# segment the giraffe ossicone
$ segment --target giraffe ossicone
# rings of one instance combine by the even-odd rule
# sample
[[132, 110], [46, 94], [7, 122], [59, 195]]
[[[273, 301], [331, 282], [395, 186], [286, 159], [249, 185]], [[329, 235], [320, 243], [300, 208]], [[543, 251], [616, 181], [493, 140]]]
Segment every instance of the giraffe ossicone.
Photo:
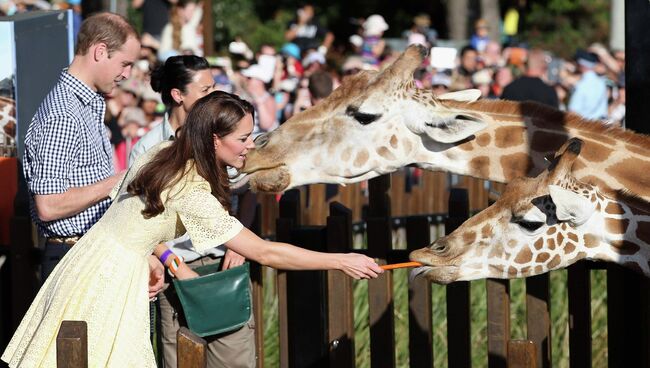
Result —
[[617, 190], [626, 189], [650, 202], [650, 138], [616, 128], [608, 128], [598, 122], [584, 120], [575, 114], [563, 112], [534, 103], [491, 100], [477, 100], [479, 94], [472, 90], [462, 91], [436, 96], [431, 91], [417, 88], [413, 80], [413, 72], [420, 67], [426, 50], [415, 45], [409, 47], [395, 62], [382, 72], [362, 72], [349, 77], [327, 98], [315, 106], [291, 118], [277, 129], [256, 139], [256, 149], [248, 154], [240, 185], [248, 181], [254, 191], [279, 192], [304, 184], [319, 183], [354, 183], [392, 172], [409, 165], [505, 183], [520, 176], [534, 176], [545, 170], [547, 163], [545, 157], [554, 152], [572, 136], [584, 140], [582, 152], [574, 169], [575, 177], [588, 183]]
[[425, 265], [414, 270], [412, 276], [423, 276], [433, 282], [446, 284], [455, 281], [488, 278], [506, 278], [528, 277], [568, 266], [581, 259], [598, 260], [617, 263], [650, 277], [650, 204], [625, 192], [605, 190], [580, 181], [572, 174], [583, 144], [580, 139], [571, 139], [560, 150], [546, 171], [534, 178], [518, 178], [509, 183], [503, 194], [494, 204], [472, 217], [450, 234], [437, 240], [428, 247], [414, 251], [410, 255], [411, 260], [419, 262]]

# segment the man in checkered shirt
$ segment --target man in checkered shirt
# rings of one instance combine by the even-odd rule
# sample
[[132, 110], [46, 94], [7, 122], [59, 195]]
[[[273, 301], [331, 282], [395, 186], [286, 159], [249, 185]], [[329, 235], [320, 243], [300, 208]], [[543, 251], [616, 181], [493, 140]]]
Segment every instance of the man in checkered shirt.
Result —
[[24, 173], [31, 196], [31, 215], [40, 232], [46, 239], [42, 269], [43, 282], [69, 248], [104, 214], [110, 203], [108, 195], [124, 174], [114, 174], [112, 149], [104, 123], [105, 103], [103, 95], [111, 92], [120, 81], [129, 77], [132, 66], [139, 56], [140, 46], [138, 35], [131, 25], [121, 16], [109, 13], [100, 13], [85, 20], [80, 29], [74, 58], [68, 69], [63, 70], [58, 82], [42, 103], [32, 120], [27, 132], [25, 142]]

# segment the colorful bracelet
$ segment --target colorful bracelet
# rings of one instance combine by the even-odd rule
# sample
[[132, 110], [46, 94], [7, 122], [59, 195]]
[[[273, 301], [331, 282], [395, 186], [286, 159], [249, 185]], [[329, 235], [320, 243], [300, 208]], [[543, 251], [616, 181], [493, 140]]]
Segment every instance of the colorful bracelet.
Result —
[[178, 270], [182, 261], [178, 256], [174, 255], [173, 254], [173, 258], [172, 258], [169, 266], [169, 270], [174, 277], [175, 277]]
[[160, 257], [160, 260], [163, 265], [165, 265], [166, 261], [169, 257], [170, 255], [174, 254], [171, 249], [167, 249]]

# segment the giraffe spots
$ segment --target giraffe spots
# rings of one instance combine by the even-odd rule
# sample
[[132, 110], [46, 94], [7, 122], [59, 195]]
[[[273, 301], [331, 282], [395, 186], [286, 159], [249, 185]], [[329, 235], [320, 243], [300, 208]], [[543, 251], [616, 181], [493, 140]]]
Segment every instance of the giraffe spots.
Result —
[[489, 157], [485, 156], [480, 156], [472, 159], [469, 163], [470, 173], [475, 176], [481, 178], [488, 178], [490, 170], [489, 169], [490, 161]]
[[490, 144], [491, 140], [491, 137], [489, 133], [482, 133], [484, 134], [480, 134], [475, 140], [478, 146], [483, 147], [484, 147]]
[[351, 155], [351, 150], [353, 150], [349, 147], [348, 147], [344, 149], [341, 155], [341, 160], [345, 162], [346, 162], [350, 159]]
[[569, 242], [564, 248], [564, 252], [565, 254], [569, 254], [573, 252], [576, 248], [574, 244], [575, 243]]
[[599, 246], [600, 244], [600, 239], [596, 236], [592, 234], [586, 234], [584, 237], [584, 243], [585, 247], [590, 248], [595, 248]]
[[501, 148], [505, 148], [517, 146], [523, 144], [524, 140], [524, 134], [525, 130], [521, 127], [500, 127], [495, 130], [495, 143], [496, 147]]
[[647, 240], [649, 235], [650, 235], [650, 222], [644, 221], [639, 221], [637, 224], [637, 228], [636, 232], [637, 238]]
[[469, 141], [457, 146], [459, 148], [464, 151], [470, 151], [474, 150], [474, 149], [473, 145], [471, 141]]
[[554, 227], [549, 227], [546, 234], [549, 235], [551, 235], [555, 233], [556, 232], [556, 228]]
[[612, 219], [606, 218], [605, 221], [605, 227], [606, 231], [612, 234], [624, 234], [626, 231], [629, 225], [629, 220], [627, 219]]
[[537, 263], [543, 263], [547, 261], [550, 257], [550, 254], [546, 252], [545, 252], [537, 255], [535, 261]]
[[396, 157], [395, 156], [387, 147], [383, 146], [378, 148], [377, 147], [376, 151], [380, 156], [388, 160], [392, 161], [396, 160]]
[[367, 150], [364, 149], [357, 153], [357, 154], [353, 163], [355, 167], [360, 167], [364, 165], [368, 160], [369, 159], [369, 155]]
[[521, 267], [520, 273], [521, 271], [522, 275], [527, 275], [531, 268], [530, 266], [526, 266], [522, 268]]
[[402, 141], [403, 143], [404, 151], [406, 155], [410, 154], [413, 148], [413, 147], [412, 143], [408, 140], [404, 140]]
[[630, 152], [634, 153], [647, 157], [648, 155], [648, 150], [642, 147], [640, 147], [636, 145], [631, 144], [627, 144], [625, 147], [626, 150]]
[[543, 245], [544, 244], [543, 239], [539, 238], [534, 244], [534, 248], [537, 250], [538, 250], [542, 249]]
[[616, 240], [611, 242], [612, 247], [613, 245], [613, 250], [622, 255], [632, 255], [636, 253], [640, 250], [640, 247], [636, 244], [626, 240]]
[[532, 259], [532, 254], [531, 250], [527, 247], [526, 247], [518, 253], [514, 261], [517, 263], [521, 264], [525, 264], [529, 263]]
[[488, 238], [492, 237], [493, 233], [492, 230], [492, 226], [488, 224], [486, 224], [481, 230], [481, 234], [482, 238]]
[[508, 274], [512, 276], [516, 276], [518, 273], [518, 272], [516, 268], [512, 266], [509, 266], [508, 270]]
[[554, 250], [556, 247], [556, 243], [554, 239], [553, 238], [549, 238], [547, 242], [548, 242], [548, 247], [550, 250]]
[[567, 138], [566, 133], [553, 133], [541, 131], [535, 131], [532, 136], [530, 146], [533, 151], [542, 152], [555, 152], [566, 142]]
[[561, 260], [560, 256], [559, 255], [555, 255], [548, 264], [547, 267], [550, 269], [552, 269], [556, 267], [560, 264]]
[[500, 164], [503, 169], [503, 174], [506, 181], [509, 181], [517, 177], [521, 177], [526, 175], [530, 170], [533, 166], [532, 158], [528, 154], [524, 153], [514, 153], [514, 154], [502, 156], [500, 160]]
[[608, 137], [600, 133], [593, 132], [584, 130], [586, 131], [580, 131], [580, 136], [586, 138], [588, 138], [595, 141], [600, 142], [607, 145], [614, 146], [617, 144], [616, 140]]
[[578, 242], [579, 241], [579, 237], [576, 234], [572, 233], [568, 233], [567, 235], [570, 240], [574, 242]]
[[503, 265], [497, 264], [493, 265], [490, 265], [491, 268], [494, 269], [496, 273], [500, 275], [502, 274], [504, 270]]
[[576, 160], [575, 160], [573, 165], [572, 167], [572, 171], [575, 172], [576, 172], [583, 169], [587, 167], [587, 165], [582, 160], [578, 159]]
[[390, 146], [394, 149], [396, 149], [398, 145], [398, 140], [396, 136], [394, 135], [392, 135], [390, 139]]
[[564, 239], [564, 235], [562, 233], [558, 233], [556, 239], [557, 244], [560, 245], [563, 243]]
[[605, 181], [597, 177], [589, 175], [590, 176], [585, 176], [580, 178], [581, 181], [590, 185], [599, 187], [600, 188], [608, 188], [609, 186]]
[[605, 213], [610, 214], [617, 215], [621, 215], [625, 213], [625, 211], [621, 205], [617, 203], [613, 202], [610, 202], [605, 209]]
[[576, 255], [575, 259], [577, 259], [577, 260], [585, 258], [588, 255], [584, 252], [580, 252]]
[[580, 157], [586, 161], [591, 162], [602, 162], [608, 159], [608, 158], [614, 151], [614, 150], [603, 145], [598, 143], [592, 142], [588, 142], [585, 146], [580, 153]]
[[640, 175], [640, 173], [646, 173], [650, 172], [650, 162], [635, 158], [628, 158], [606, 168], [607, 173], [613, 176], [624, 187], [633, 193], [647, 193], [648, 189], [650, 186], [649, 177], [646, 175]]
[[472, 231], [464, 234], [463, 235], [463, 240], [465, 244], [473, 244], [476, 239], [476, 232]]

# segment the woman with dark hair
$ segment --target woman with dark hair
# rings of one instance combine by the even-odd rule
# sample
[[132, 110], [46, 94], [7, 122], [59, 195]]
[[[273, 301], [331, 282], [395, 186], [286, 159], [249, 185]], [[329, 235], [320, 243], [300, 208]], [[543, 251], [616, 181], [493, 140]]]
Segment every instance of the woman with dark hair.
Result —
[[246, 257], [268, 266], [292, 270], [338, 269], [355, 278], [374, 278], [382, 271], [373, 260], [363, 255], [313, 252], [284, 243], [265, 241], [244, 227], [228, 213], [229, 200], [226, 167], [243, 168], [247, 152], [254, 147], [251, 137], [253, 126], [253, 110], [250, 104], [231, 94], [216, 91], [197, 101], [174, 141], [161, 143], [136, 160], [122, 183], [112, 194], [114, 201], [103, 217], [72, 247], [45, 282], [17, 330], [11, 343], [22, 358], [12, 366], [56, 366], [56, 335], [62, 320], [84, 320], [88, 327], [88, 365], [95, 367], [157, 367], [149, 337], [148, 289], [149, 273], [147, 258], [159, 243], [176, 237], [185, 232], [189, 233], [195, 248], [200, 251], [223, 243]]
[[[161, 94], [161, 98], [166, 107], [166, 113], [163, 123], [153, 129], [136, 144], [130, 157], [131, 162], [157, 144], [174, 138], [176, 132], [185, 122], [188, 112], [197, 100], [213, 91], [214, 83], [206, 58], [191, 55], [169, 57], [164, 63], [158, 65], [151, 73], [151, 81], [152, 89]], [[183, 311], [172, 283], [163, 281], [164, 269], [155, 254], [150, 260], [152, 271], [150, 286], [150, 296], [157, 294], [160, 310], [160, 325], [159, 334], [162, 344], [162, 354], [165, 367], [172, 368], [176, 367], [177, 357], [177, 332], [182, 325], [182, 320], [177, 317]], [[255, 347], [254, 324], [253, 319], [237, 330], [209, 340], [207, 359], [210, 366], [228, 366], [234, 368], [246, 368], [255, 366]], [[221, 244], [201, 252], [196, 251], [188, 235], [186, 234], [178, 238], [157, 246], [155, 252], [160, 256], [170, 251], [184, 261], [178, 271], [179, 276], [191, 277], [194, 273], [190, 269], [221, 261], [223, 255], [223, 270], [245, 263], [245, 258]]]

